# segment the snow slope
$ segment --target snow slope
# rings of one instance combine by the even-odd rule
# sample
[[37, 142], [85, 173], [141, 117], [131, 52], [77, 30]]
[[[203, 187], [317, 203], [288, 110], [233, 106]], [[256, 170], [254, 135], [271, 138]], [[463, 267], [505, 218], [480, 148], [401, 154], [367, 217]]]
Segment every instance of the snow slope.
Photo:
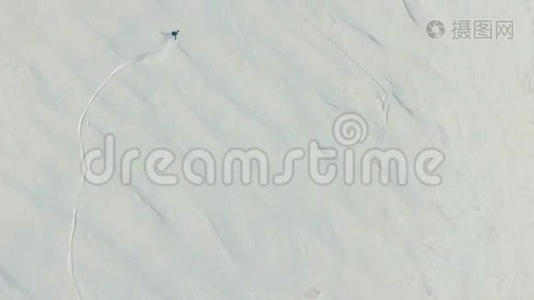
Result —
[[[532, 55], [532, 1], [300, 0], [213, 1], [171, 0], [118, 2], [49, 0], [24, 2], [6, 0], [0, 1], [0, 150], [0, 299], [509, 299], [531, 299], [534, 295], [533, 219], [534, 201], [532, 185], [534, 122]], [[210, 151], [218, 160], [231, 148], [260, 148], [272, 158], [273, 172], [280, 170], [285, 152], [315, 140], [324, 146], [345, 149], [332, 137], [332, 124], [338, 115], [355, 111], [367, 120], [370, 138], [357, 148], [358, 153], [373, 147], [401, 149], [411, 159], [428, 146], [440, 149], [447, 158], [439, 170], [443, 181], [439, 186], [425, 186], [412, 176], [408, 185], [345, 185], [341, 179], [323, 187], [312, 182], [301, 162], [291, 183], [283, 186], [251, 184], [195, 186], [182, 179], [178, 185], [161, 187], [146, 178], [142, 163], [134, 164], [132, 185], [123, 185], [117, 173], [110, 182], [98, 187], [82, 180], [81, 153], [103, 145], [105, 134], [115, 135], [119, 154], [135, 146], [145, 155], [158, 147], [172, 150], [178, 158], [169, 171], [178, 172], [180, 159], [190, 150], [201, 147]], [[455, 19], [514, 20], [514, 40], [464, 41], [452, 40], [449, 35], [435, 41], [425, 34], [427, 22], [438, 18], [448, 25]], [[182, 30], [176, 43], [167, 33], [176, 29]]]

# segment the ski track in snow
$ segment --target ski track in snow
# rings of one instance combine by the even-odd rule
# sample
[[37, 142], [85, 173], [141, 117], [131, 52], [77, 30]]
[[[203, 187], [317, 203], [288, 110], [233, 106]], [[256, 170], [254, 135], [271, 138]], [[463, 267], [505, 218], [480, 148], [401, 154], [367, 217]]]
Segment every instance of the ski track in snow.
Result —
[[[532, 81], [532, 0], [478, 3], [435, 1], [268, 0], [196, 1], [130, 1], [126, 7], [120, 3], [68, 3], [64, 0], [54, 0], [50, 3], [9, 3], [1, 10], [5, 40], [0, 50], [0, 92], [3, 105], [0, 133], [4, 141], [0, 165], [1, 215], [0, 299], [200, 299], [204, 300], [293, 299], [341, 300], [348, 299], [522, 299], [534, 294], [531, 221], [533, 128]], [[115, 181], [98, 188], [91, 185], [86, 153], [108, 133], [120, 135], [122, 146], [149, 149], [162, 146], [181, 154], [196, 147], [210, 150], [216, 158], [223, 158], [225, 150], [241, 147], [258, 147], [275, 156], [277, 172], [285, 150], [306, 144], [311, 138], [338, 149], [328, 124], [340, 113], [352, 111], [367, 119], [371, 136], [355, 151], [395, 146], [410, 159], [425, 147], [437, 147], [448, 157], [437, 173], [444, 179], [440, 186], [426, 186], [410, 174], [408, 185], [400, 187], [379, 168], [373, 168], [373, 185], [336, 183], [321, 187], [309, 182], [303, 162], [294, 164], [298, 174], [288, 186], [222, 185], [198, 187], [187, 183], [165, 189], [147, 181], [141, 158], [132, 168], [132, 184], [124, 188]], [[484, 17], [514, 21], [514, 40], [460, 41], [444, 37], [437, 41], [426, 36], [426, 21], [438, 18], [449, 26], [454, 18]], [[159, 30], [176, 27], [184, 32], [177, 44], [171, 36], [159, 45]], [[377, 180], [392, 181], [383, 187]]]
[[[87, 181], [86, 177], [88, 169], [87, 163], [85, 160], [85, 153], [86, 151], [83, 139], [83, 127], [90, 109], [95, 103], [100, 93], [110, 82], [114, 77], [122, 71], [137, 64], [143, 63], [150, 60], [151, 58], [156, 57], [169, 47], [174, 44], [175, 41], [164, 37], [163, 42], [157, 50], [143, 53], [139, 55], [135, 58], [127, 62], [120, 65], [113, 70], [93, 94], [79, 118], [77, 130], [78, 134], [78, 142], [80, 153], [80, 160], [82, 167], [82, 173], [79, 190], [78, 191], [75, 200], [76, 205], [72, 213], [72, 220], [69, 241], [69, 245], [68, 262], [70, 275], [76, 288], [77, 296], [79, 300], [83, 299], [83, 290], [76, 276], [75, 269], [74, 249], [78, 220], [78, 216], [81, 203], [81, 197]], [[145, 202], [149, 208], [156, 212], [159, 218], [162, 216], [154, 210], [152, 206]], [[144, 201], [144, 198], [141, 197], [136, 193], [139, 198]]]
[[[280, 0], [280, 2], [301, 19], [310, 26], [318, 33], [322, 36], [348, 59], [354, 66], [365, 74], [365, 76], [369, 78], [377, 88], [377, 104], [383, 115], [384, 123], [378, 134], [375, 146], [376, 147], [380, 146], [389, 126], [389, 111], [390, 113], [389, 99], [394, 98], [399, 104], [404, 109], [409, 113], [412, 112], [403, 104], [390, 92], [367, 70], [350, 55], [341, 45], [319, 28], [307, 17], [298, 11], [285, 0]], [[371, 35], [364, 33], [368, 38]], [[376, 41], [375, 37], [371, 39]]]
[[[389, 127], [390, 109], [389, 99], [392, 98], [396, 99], [400, 106], [413, 117], [413, 112], [395, 97], [394, 93], [389, 92], [374, 76], [352, 57], [341, 45], [319, 28], [304, 15], [298, 11], [284, 0], [280, 0], [285, 6], [322, 36], [339, 51], [358, 69], [364, 73], [366, 77], [370, 79], [377, 88], [377, 104], [383, 116], [384, 123], [379, 131], [374, 147], [377, 148], [381, 145]], [[406, 9], [413, 21], [416, 22], [407, 6], [406, 2], [402, 1]], [[382, 174], [382, 166], [377, 165], [380, 174]], [[365, 35], [376, 42], [376, 39], [372, 38], [369, 34], [365, 34]], [[387, 184], [391, 184], [390, 180]]]

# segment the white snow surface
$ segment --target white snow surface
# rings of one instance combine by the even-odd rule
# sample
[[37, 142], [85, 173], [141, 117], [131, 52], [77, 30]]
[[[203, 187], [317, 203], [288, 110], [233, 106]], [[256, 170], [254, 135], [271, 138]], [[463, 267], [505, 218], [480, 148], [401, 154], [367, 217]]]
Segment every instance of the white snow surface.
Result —
[[[0, 299], [324, 299], [534, 299], [534, 179], [533, 23], [533, 0], [432, 0], [233, 0], [27, 1], [1, 0], [0, 9]], [[285, 186], [234, 183], [196, 186], [180, 178], [179, 185], [158, 186], [146, 178], [142, 158], [134, 164], [132, 184], [122, 185], [118, 171], [109, 183], [94, 186], [82, 178], [82, 153], [103, 145], [106, 134], [115, 135], [118, 155], [135, 146], [145, 155], [156, 148], [171, 149], [177, 156], [169, 171], [179, 174], [181, 159], [190, 149], [207, 148], [219, 162], [230, 148], [259, 148], [270, 155], [273, 173], [281, 170], [284, 154], [291, 148], [306, 147], [312, 139], [341, 151], [345, 148], [334, 140], [331, 126], [338, 115], [353, 111], [366, 118], [370, 136], [357, 152], [375, 147], [401, 149], [410, 160], [425, 148], [438, 148], [447, 157], [438, 170], [443, 183], [428, 187], [411, 175], [409, 184], [344, 184], [341, 178], [326, 186], [311, 182], [304, 162], [296, 162], [294, 179]], [[514, 39], [455, 40], [450, 37], [451, 22], [464, 19], [514, 20]], [[434, 40], [426, 36], [426, 24], [433, 19], [443, 20], [447, 28], [445, 37]], [[169, 34], [180, 28], [176, 42]]]

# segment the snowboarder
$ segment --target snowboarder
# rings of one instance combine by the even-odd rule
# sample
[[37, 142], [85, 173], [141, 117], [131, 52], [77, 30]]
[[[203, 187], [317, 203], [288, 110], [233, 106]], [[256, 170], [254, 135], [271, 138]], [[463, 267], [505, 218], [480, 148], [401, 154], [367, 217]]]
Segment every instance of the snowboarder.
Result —
[[178, 30], [174, 31], [171, 32], [173, 33], [171, 33], [175, 40], [177, 39], [177, 36], [180, 31]]

